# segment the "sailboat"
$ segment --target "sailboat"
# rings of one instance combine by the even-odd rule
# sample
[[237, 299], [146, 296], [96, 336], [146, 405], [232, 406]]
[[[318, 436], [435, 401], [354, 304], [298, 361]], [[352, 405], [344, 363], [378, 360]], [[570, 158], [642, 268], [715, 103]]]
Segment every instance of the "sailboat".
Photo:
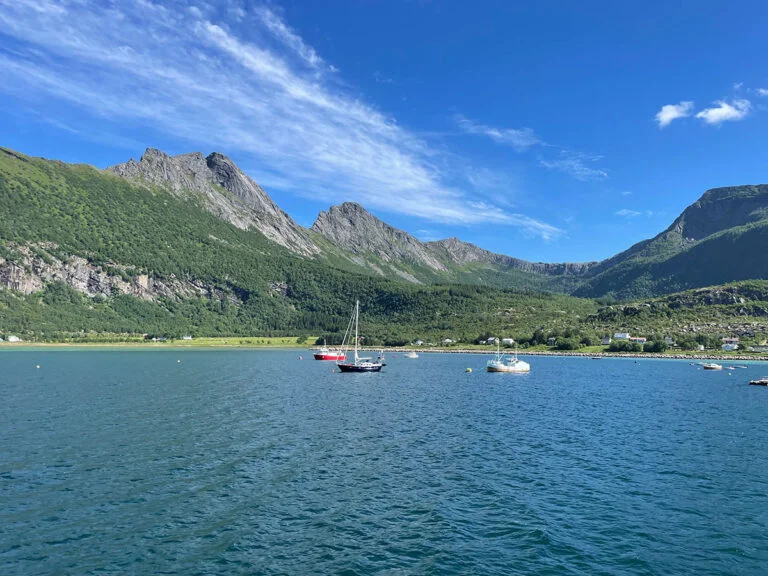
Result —
[[317, 360], [332, 361], [336, 361], [345, 360], [346, 356], [340, 347], [337, 351], [336, 349], [328, 349], [327, 347], [326, 340], [324, 340], [324, 344], [322, 348], [318, 351], [313, 353], [314, 359]]
[[530, 364], [517, 358], [517, 345], [515, 348], [515, 352], [514, 356], [510, 356], [501, 354], [497, 338], [497, 353], [495, 359], [487, 361], [487, 372], [502, 372], [525, 373], [530, 372]]
[[345, 345], [349, 344], [348, 336], [351, 336], [351, 326], [354, 321], [354, 361], [338, 361], [337, 365], [342, 372], [378, 372], [386, 365], [383, 361], [383, 357], [381, 354], [375, 361], [369, 357], [359, 357], [358, 350], [359, 307], [359, 300], [355, 303], [355, 308], [342, 345], [342, 353], [345, 353]]

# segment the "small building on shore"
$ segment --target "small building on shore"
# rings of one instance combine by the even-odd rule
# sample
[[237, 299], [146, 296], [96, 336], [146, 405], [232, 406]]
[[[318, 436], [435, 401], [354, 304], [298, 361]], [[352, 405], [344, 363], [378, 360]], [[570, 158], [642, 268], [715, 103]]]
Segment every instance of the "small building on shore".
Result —
[[514, 343], [514, 339], [512, 338], [503, 338], [501, 342], [505, 345], [513, 345]]
[[548, 338], [547, 343], [549, 346], [555, 346], [557, 343], [557, 338], [553, 337], [549, 337], [551, 338]]
[[723, 337], [722, 340], [722, 344], [721, 349], [725, 351], [736, 351], [739, 347], [739, 337]]
[[616, 340], [630, 340], [631, 337], [629, 332], [618, 332], [614, 334], [613, 339]]
[[184, 335], [182, 338], [182, 340], [186, 341], [190, 341], [194, 338], [190, 335]]
[[629, 337], [629, 341], [635, 343], [640, 344], [644, 344], [647, 342], [647, 338], [643, 337]]
[[17, 343], [22, 342], [22, 339], [19, 337], [14, 335], [10, 335], [7, 337], [7, 341], [10, 343]]
[[612, 338], [609, 336], [605, 336], [607, 337], [603, 337], [601, 341], [601, 345], [606, 346], [606, 345], [610, 345], [612, 342]]

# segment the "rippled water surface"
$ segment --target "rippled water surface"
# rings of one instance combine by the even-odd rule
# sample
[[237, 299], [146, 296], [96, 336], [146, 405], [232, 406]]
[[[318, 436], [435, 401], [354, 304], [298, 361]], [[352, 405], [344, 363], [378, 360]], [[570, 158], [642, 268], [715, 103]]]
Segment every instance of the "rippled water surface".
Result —
[[752, 363], [750, 369], [709, 373], [679, 361], [531, 357], [531, 375], [486, 374], [483, 356], [422, 354], [416, 361], [393, 356], [381, 374], [333, 374], [331, 364], [312, 361], [306, 352], [260, 351], [25, 351], [0, 351], [0, 574], [511, 574], [766, 574], [768, 563], [768, 390], [746, 384], [767, 369]]

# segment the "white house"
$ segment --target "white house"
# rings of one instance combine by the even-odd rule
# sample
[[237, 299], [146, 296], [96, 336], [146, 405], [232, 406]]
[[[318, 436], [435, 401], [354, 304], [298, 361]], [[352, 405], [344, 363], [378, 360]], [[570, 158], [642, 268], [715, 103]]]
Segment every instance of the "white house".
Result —
[[610, 345], [612, 341], [611, 337], [607, 336], [603, 338], [602, 337], [601, 344], [604, 345]]
[[447, 345], [452, 344], [454, 340], [447, 338], [442, 341], [442, 344]]
[[487, 344], [494, 344], [497, 342], [497, 338], [495, 337], [489, 337], [486, 341]]
[[645, 344], [648, 340], [644, 337], [630, 337], [628, 341], [640, 344]]
[[17, 336], [13, 335], [9, 335], [6, 340], [10, 343], [17, 343], [22, 341], [22, 339]]
[[191, 335], [184, 335], [182, 338], [182, 340], [189, 341], [193, 339]]
[[502, 340], [502, 344], [509, 345], [515, 344], [514, 343], [514, 339], [512, 338], [503, 338]]
[[698, 351], [703, 351], [705, 350], [705, 346], [701, 344], [699, 344], [697, 348]]
[[738, 349], [740, 344], [736, 343], [726, 343], [721, 346], [722, 351], [734, 351]]
[[665, 336], [664, 339], [665, 343], [669, 346], [674, 346], [676, 345], [675, 340], [668, 336]]
[[421, 346], [425, 343], [421, 340], [416, 340], [414, 343], [414, 345], [419, 346]]
[[630, 333], [626, 332], [623, 332], [619, 333], [615, 333], [613, 337], [614, 340], [628, 340], [631, 338]]

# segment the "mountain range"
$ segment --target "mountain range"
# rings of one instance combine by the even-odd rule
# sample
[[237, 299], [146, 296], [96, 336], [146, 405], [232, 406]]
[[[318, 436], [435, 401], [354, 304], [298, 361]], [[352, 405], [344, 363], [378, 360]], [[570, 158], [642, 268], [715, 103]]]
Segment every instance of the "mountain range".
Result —
[[[768, 184], [709, 189], [663, 232], [603, 261], [578, 263], [535, 263], [488, 251], [455, 238], [425, 242], [380, 220], [358, 204], [347, 202], [321, 212], [309, 230], [298, 225], [272, 201], [268, 194], [225, 155], [193, 153], [172, 156], [150, 147], [140, 158], [102, 170], [37, 158], [0, 148], [0, 285], [28, 295], [58, 281], [89, 297], [127, 294], [145, 300], [211, 297], [240, 306], [255, 306], [275, 326], [311, 294], [315, 298], [320, 276], [351, 298], [352, 285], [376, 286], [378, 291], [409, 291], [402, 286], [478, 286], [494, 289], [557, 293], [586, 298], [638, 299], [737, 280], [768, 278]], [[263, 297], [290, 294], [291, 302], [266, 301]], [[314, 313], [336, 315], [338, 301]], [[299, 286], [302, 282], [313, 284], [302, 297]]]
[[158, 150], [148, 149], [138, 163], [134, 159], [106, 170], [142, 186], [163, 188], [181, 198], [198, 203], [213, 214], [241, 228], [254, 228], [271, 240], [302, 256], [328, 258], [346, 268], [416, 283], [464, 283], [562, 292], [584, 297], [611, 296], [620, 299], [652, 296], [736, 280], [768, 277], [768, 261], [762, 258], [768, 223], [768, 185], [738, 186], [710, 190], [688, 208], [662, 233], [601, 262], [569, 263], [535, 263], [488, 251], [454, 238], [427, 243], [380, 220], [358, 204], [347, 202], [322, 212], [309, 230], [300, 227], [251, 179], [228, 158], [216, 152], [206, 157], [199, 153], [170, 156]]

